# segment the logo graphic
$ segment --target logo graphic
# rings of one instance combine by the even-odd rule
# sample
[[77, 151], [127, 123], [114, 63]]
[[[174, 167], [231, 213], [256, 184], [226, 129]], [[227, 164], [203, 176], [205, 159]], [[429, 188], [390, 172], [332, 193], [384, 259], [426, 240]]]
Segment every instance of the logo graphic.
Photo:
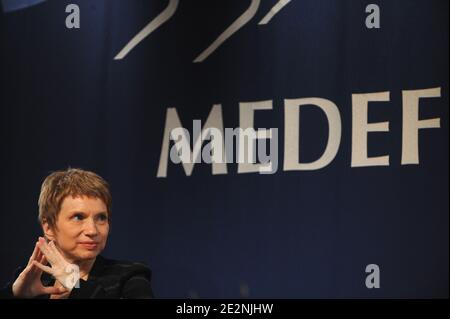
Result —
[[[178, 7], [179, 0], [169, 0], [168, 6], [154, 19], [129, 41], [125, 47], [115, 56], [114, 60], [119, 60], [123, 59], [141, 42], [153, 32], [170, 19], [175, 13]], [[255, 16], [260, 4], [260, 0], [251, 0], [250, 7], [237, 19], [222, 33], [192, 62], [197, 63], [202, 62], [207, 58], [215, 51], [228, 39], [251, 20]], [[263, 25], [268, 24], [272, 19], [282, 8], [288, 4], [291, 0], [281, 0], [272, 7], [272, 8], [258, 24]]]

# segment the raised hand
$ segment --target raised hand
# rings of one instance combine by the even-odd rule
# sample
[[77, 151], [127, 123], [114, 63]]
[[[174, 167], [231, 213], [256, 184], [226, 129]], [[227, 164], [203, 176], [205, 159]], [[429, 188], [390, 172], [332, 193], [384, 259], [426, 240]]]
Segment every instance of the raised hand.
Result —
[[13, 295], [18, 298], [33, 298], [37, 296], [46, 294], [55, 295], [60, 295], [68, 292], [67, 288], [61, 287], [47, 287], [43, 285], [41, 281], [42, 269], [38, 268], [35, 263], [40, 263], [38, 264], [46, 267], [47, 261], [45, 256], [39, 248], [37, 242], [33, 251], [32, 255], [29, 260], [27, 265], [14, 282], [12, 287]]
[[39, 268], [40, 270], [52, 275], [67, 291], [71, 291], [78, 282], [79, 278], [79, 270], [77, 266], [66, 261], [59, 251], [56, 247], [53, 241], [47, 243], [43, 238], [39, 238], [37, 246], [40, 250], [44, 256], [46, 260], [50, 263], [51, 267], [47, 266], [40, 262], [36, 260], [32, 261], [33, 265]]

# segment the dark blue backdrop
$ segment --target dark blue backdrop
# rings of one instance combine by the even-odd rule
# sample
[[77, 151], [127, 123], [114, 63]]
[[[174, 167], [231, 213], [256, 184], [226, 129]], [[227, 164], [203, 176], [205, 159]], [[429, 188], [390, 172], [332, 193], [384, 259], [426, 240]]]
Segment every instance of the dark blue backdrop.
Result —
[[[262, 0], [254, 17], [200, 64], [192, 61], [250, 6], [250, 1], [181, 1], [174, 15], [121, 60], [113, 59], [131, 38], [168, 6], [168, 1], [126, 0], [51, 0], [29, 8], [3, 14], [1, 48], [1, 126], [2, 142], [0, 237], [0, 282], [8, 280], [14, 268], [27, 260], [40, 230], [37, 220], [37, 202], [41, 181], [50, 171], [74, 166], [96, 171], [111, 183], [114, 201], [113, 226], [105, 256], [143, 261], [153, 269], [153, 288], [158, 297], [448, 297], [449, 242], [448, 107], [448, 1], [376, 1], [381, 10], [381, 29], [367, 29], [365, 8], [372, 1], [292, 0], [266, 26], [257, 24], [278, 1]], [[167, 178], [156, 178], [167, 108], [176, 107], [182, 123], [191, 130], [193, 118], [205, 121], [214, 103], [222, 105], [224, 127], [239, 127], [239, 102], [273, 100], [273, 110], [256, 112], [255, 127], [279, 128], [279, 170], [274, 175], [237, 174], [237, 164], [229, 164], [227, 175], [212, 175], [210, 164], [197, 164], [188, 178], [180, 165], [169, 164]], [[284, 99], [321, 96], [337, 104], [342, 118], [342, 142], [336, 157], [326, 168], [312, 171], [283, 171]], [[369, 109], [369, 122], [390, 121], [389, 133], [369, 133], [369, 156], [390, 154], [390, 166], [351, 168], [352, 93], [378, 92], [390, 91], [390, 101]], [[401, 165], [402, 117], [402, 90], [441, 87], [441, 98], [420, 100], [420, 118], [440, 118], [441, 128], [419, 131], [420, 165]], [[321, 111], [305, 110], [302, 120], [301, 160], [315, 160], [323, 151], [329, 129]], [[381, 267], [381, 289], [369, 289], [365, 285], [365, 266], [374, 263]], [[66, 29], [66, 7], [70, 2], [80, 5], [81, 29]]]

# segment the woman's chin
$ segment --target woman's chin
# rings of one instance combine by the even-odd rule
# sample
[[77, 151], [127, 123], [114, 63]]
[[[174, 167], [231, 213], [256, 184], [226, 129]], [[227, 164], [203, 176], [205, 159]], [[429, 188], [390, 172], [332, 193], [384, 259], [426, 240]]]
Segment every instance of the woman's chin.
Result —
[[85, 251], [80, 251], [76, 253], [77, 260], [88, 260], [96, 258], [99, 253], [99, 251], [95, 250], [96, 251], [83, 250]]

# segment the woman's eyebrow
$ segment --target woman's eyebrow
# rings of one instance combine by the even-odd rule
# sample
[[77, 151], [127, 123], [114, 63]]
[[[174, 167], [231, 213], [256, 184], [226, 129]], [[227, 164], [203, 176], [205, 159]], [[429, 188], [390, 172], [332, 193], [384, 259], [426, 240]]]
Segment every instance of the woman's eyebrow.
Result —
[[[90, 215], [89, 213], [79, 210], [73, 210], [68, 213], [68, 215], [72, 216], [76, 214], [80, 214], [84, 216]], [[95, 216], [102, 215], [108, 215], [107, 211], [98, 211], [100, 212], [95, 212], [91, 214]]]
[[70, 211], [69, 214], [86, 214], [86, 213], [80, 210], [72, 210], [74, 211]]

